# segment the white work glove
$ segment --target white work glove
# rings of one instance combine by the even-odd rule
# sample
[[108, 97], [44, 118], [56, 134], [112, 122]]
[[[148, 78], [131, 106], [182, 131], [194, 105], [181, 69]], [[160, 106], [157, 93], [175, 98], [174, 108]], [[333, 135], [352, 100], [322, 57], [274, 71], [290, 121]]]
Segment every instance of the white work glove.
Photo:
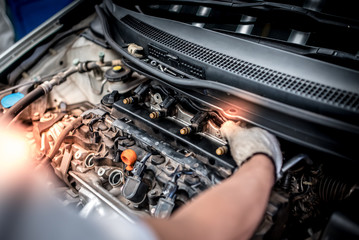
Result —
[[282, 163], [282, 155], [279, 143], [275, 137], [271, 134], [265, 130], [256, 127], [250, 128], [243, 128], [237, 125], [232, 121], [227, 121], [222, 125], [220, 130], [222, 135], [228, 142], [231, 152], [233, 158], [239, 167], [246, 161], [250, 159], [253, 155], [261, 153], [267, 155], [272, 159], [275, 169], [276, 179], [280, 178]]

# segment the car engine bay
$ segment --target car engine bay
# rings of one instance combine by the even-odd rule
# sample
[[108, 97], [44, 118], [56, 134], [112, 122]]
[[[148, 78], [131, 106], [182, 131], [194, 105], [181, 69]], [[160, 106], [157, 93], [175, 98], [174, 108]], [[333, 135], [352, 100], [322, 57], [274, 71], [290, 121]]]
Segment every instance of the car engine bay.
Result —
[[[351, 219], [357, 211], [358, 189], [357, 158], [351, 161], [285, 137], [279, 131], [273, 131], [270, 127], [251, 120], [241, 106], [241, 101], [226, 93], [186, 87], [170, 83], [145, 71], [117, 52], [91, 38], [96, 30], [86, 27], [99, 20], [95, 13], [78, 24], [76, 32], [53, 45], [42, 58], [22, 75], [16, 88], [18, 92], [27, 94], [40, 86], [43, 91], [42, 95], [20, 110], [1, 106], [2, 115], [12, 113], [15, 118], [8, 123], [21, 122], [26, 126], [26, 136], [34, 153], [34, 161], [38, 167], [47, 167], [49, 163], [54, 173], [61, 181], [52, 185], [63, 205], [74, 208], [84, 218], [98, 214], [118, 214], [129, 221], [134, 221], [135, 216], [152, 216], [158, 218], [169, 218], [171, 214], [201, 193], [231, 176], [237, 167], [230, 153], [230, 148], [219, 129], [224, 122], [231, 120], [243, 127], [259, 126], [273, 133], [279, 140], [283, 154], [283, 165], [281, 177], [273, 188], [263, 220], [252, 239], [320, 239], [335, 230], [340, 233], [349, 231], [342, 226], [342, 221], [348, 221], [357, 227], [359, 222]], [[160, 60], [143, 52], [143, 46], [130, 42], [124, 50], [160, 72], [185, 79], [188, 73], [177, 70]], [[1, 90], [0, 98], [4, 99], [13, 89]], [[253, 114], [261, 115], [259, 108], [253, 110]], [[201, 75], [198, 69], [192, 68], [196, 75]], [[332, 217], [338, 215], [341, 221]], [[161, 51], [154, 47], [151, 51]]]

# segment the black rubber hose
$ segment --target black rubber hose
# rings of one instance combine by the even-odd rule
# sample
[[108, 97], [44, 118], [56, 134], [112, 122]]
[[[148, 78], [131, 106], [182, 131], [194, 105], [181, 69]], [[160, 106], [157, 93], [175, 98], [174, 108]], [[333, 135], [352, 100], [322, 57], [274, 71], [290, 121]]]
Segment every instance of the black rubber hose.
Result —
[[41, 87], [39, 86], [17, 102], [17, 103], [8, 110], [6, 112], [3, 116], [6, 121], [10, 121], [14, 118], [23, 110], [32, 103], [39, 98], [44, 95], [45, 95], [45, 90]]
[[77, 72], [87, 72], [99, 67], [107, 66], [111, 66], [120, 63], [117, 59], [113, 61], [107, 61], [103, 63], [92, 62], [94, 61], [88, 62], [80, 63], [78, 67], [72, 67], [68, 69], [64, 72], [62, 72], [54, 76], [52, 80], [44, 83], [28, 94], [9, 109], [3, 116], [4, 121], [10, 124], [13, 119], [23, 110], [29, 105], [42, 96], [45, 95], [52, 90], [53, 87], [62, 83], [67, 79], [67, 77]]
[[[43, 83], [43, 84], [39, 86], [35, 89], [29, 93], [15, 104], [8, 110], [7, 110], [3, 116], [3, 118], [6, 122], [10, 123], [19, 113], [32, 103], [47, 93], [42, 85], [47, 85], [52, 87], [50, 88], [46, 87], [50, 92], [54, 84], [50, 83], [46, 84], [47, 83]], [[74, 73], [78, 71], [78, 69], [76, 68], [71, 68], [66, 71], [62, 73], [58, 73], [64, 75], [57, 75], [51, 80], [57, 79], [55, 84], [59, 84], [63, 82], [67, 77]]]

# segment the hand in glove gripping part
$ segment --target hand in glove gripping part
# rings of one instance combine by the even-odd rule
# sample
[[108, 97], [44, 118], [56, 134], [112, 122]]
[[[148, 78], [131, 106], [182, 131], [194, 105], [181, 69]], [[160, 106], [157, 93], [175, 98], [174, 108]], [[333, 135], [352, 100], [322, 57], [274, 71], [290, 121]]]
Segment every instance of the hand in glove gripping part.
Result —
[[250, 128], [243, 128], [239, 126], [232, 121], [227, 121], [222, 125], [220, 130], [223, 137], [227, 139], [231, 152], [231, 154], [238, 166], [241, 166], [244, 162], [248, 160], [253, 156], [261, 153], [266, 155], [270, 157], [274, 164], [276, 177], [277, 181], [280, 177], [282, 164], [282, 155], [279, 144], [278, 140], [271, 134], [265, 130], [256, 127]]

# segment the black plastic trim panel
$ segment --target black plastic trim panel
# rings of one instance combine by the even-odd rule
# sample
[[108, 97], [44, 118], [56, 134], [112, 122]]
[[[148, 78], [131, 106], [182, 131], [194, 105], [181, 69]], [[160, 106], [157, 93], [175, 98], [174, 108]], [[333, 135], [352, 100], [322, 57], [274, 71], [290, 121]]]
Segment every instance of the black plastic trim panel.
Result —
[[[149, 16], [127, 10], [113, 4], [109, 1], [105, 1], [109, 17], [114, 17], [110, 26], [113, 39], [118, 42], [122, 40], [128, 43], [135, 43], [144, 47], [145, 54], [149, 55], [149, 47], [154, 46], [172, 56], [204, 70], [205, 79], [222, 83], [295, 107], [306, 110], [356, 125], [359, 120], [359, 72], [332, 64], [244, 40], [181, 23]], [[190, 73], [190, 74], [200, 80], [202, 78]], [[168, 63], [159, 58], [163, 62]]]
[[[257, 82], [298, 95], [331, 105], [350, 110], [355, 112], [359, 112], [359, 94], [343, 90], [297, 77], [277, 71], [229, 56], [197, 44], [185, 40], [165, 32], [128, 15], [121, 19], [127, 25], [152, 40], [162, 44], [173, 50], [180, 52], [199, 61], [233, 73]], [[150, 54], [151, 51], [149, 46]]]

